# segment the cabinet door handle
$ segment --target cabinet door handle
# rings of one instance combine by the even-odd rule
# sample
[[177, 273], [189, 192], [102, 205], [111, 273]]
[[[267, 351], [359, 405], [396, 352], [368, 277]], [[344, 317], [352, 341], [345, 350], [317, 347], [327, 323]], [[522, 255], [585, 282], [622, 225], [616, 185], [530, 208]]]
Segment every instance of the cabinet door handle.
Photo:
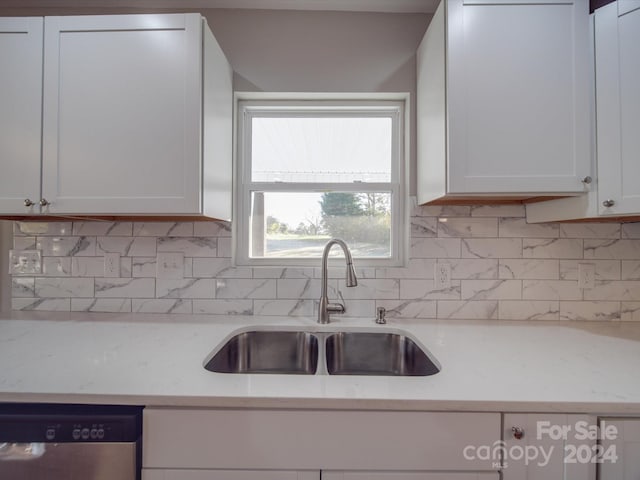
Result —
[[34, 202], [32, 201], [28, 198], [27, 197], [24, 201], [24, 206], [26, 207], [30, 207], [34, 205]]
[[514, 438], [518, 440], [519, 440], [523, 438], [525, 433], [523, 428], [515, 426], [511, 429]]
[[604, 207], [609, 208], [614, 206], [615, 205], [615, 201], [611, 199], [606, 199], [602, 204]]
[[587, 176], [582, 179], [582, 183], [587, 184], [587, 185], [592, 183], [592, 178], [591, 176]]
[[45, 198], [42, 198], [39, 203], [40, 205], [40, 206], [44, 207], [50, 205], [50, 201], [49, 203]]

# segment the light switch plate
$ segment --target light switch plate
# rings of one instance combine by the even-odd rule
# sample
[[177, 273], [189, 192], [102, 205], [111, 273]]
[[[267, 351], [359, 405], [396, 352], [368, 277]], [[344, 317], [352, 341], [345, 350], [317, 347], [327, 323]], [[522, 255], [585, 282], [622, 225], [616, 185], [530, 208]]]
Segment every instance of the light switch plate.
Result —
[[163, 252], [157, 254], [156, 263], [156, 277], [164, 279], [180, 279], [184, 278], [184, 254], [177, 252]]
[[42, 265], [41, 250], [9, 250], [9, 273], [13, 275], [27, 275], [42, 274]]

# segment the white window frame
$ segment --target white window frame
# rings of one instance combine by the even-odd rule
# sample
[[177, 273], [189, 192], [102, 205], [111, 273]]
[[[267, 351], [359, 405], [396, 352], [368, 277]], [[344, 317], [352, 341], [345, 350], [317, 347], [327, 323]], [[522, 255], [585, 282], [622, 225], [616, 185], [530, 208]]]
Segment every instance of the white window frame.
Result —
[[[355, 94], [333, 95], [329, 98], [322, 94], [306, 94], [300, 97], [293, 98], [278, 94], [248, 94], [236, 93], [235, 109], [236, 117], [235, 194], [233, 232], [234, 264], [243, 266], [300, 267], [319, 266], [319, 258], [286, 258], [268, 257], [256, 258], [249, 256], [251, 191], [276, 192], [391, 192], [391, 256], [387, 258], [354, 257], [358, 267], [380, 267], [405, 266], [408, 250], [409, 229], [406, 188], [407, 180], [406, 156], [408, 136], [408, 94]], [[310, 112], [359, 116], [366, 115], [387, 117], [392, 119], [392, 152], [391, 181], [380, 183], [357, 182], [351, 183], [305, 183], [251, 182], [251, 120], [257, 116], [290, 115], [294, 114], [304, 115]]]

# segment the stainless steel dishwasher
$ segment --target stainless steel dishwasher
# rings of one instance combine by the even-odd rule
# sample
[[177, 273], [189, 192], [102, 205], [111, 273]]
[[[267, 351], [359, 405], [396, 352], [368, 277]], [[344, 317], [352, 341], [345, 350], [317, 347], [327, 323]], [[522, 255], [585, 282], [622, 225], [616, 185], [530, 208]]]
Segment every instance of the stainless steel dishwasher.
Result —
[[21, 404], [0, 404], [0, 479], [59, 480], [141, 480], [141, 441], [142, 407], [81, 405]]

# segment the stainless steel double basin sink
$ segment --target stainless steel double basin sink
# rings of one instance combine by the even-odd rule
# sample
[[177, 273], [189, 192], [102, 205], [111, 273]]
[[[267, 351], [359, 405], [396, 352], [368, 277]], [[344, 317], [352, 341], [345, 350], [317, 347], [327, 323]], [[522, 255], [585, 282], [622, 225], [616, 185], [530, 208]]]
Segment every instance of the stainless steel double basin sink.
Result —
[[384, 331], [338, 331], [252, 330], [235, 334], [205, 360], [205, 368], [210, 371], [220, 373], [253, 374], [297, 374], [308, 375], [321, 374], [338, 375], [427, 376], [440, 372], [439, 364], [415, 341], [403, 333]]

